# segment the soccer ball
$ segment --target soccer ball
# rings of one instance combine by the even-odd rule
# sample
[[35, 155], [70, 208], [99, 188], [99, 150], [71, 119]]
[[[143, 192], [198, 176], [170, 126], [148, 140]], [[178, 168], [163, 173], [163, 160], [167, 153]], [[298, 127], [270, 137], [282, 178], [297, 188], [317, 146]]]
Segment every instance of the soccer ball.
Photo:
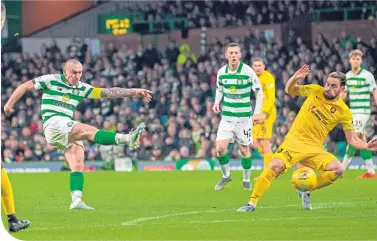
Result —
[[308, 191], [312, 189], [316, 186], [317, 182], [317, 176], [315, 172], [311, 169], [307, 167], [303, 167], [298, 169], [293, 172], [291, 181], [292, 181], [293, 186], [297, 189], [301, 191]]

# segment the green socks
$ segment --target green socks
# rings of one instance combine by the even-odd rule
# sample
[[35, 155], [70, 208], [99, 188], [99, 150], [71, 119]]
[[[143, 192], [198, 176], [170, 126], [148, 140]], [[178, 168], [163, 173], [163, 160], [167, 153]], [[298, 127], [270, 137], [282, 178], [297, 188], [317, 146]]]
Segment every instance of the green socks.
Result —
[[243, 169], [250, 169], [252, 164], [252, 160], [251, 156], [250, 156], [246, 158], [242, 158], [241, 161]]
[[100, 131], [97, 131], [94, 137], [94, 142], [98, 144], [105, 145], [117, 145], [116, 138], [115, 138], [117, 133], [113, 132], [111, 132], [103, 130], [98, 130]]
[[[250, 169], [252, 164], [252, 160], [251, 155], [250, 157], [244, 158], [241, 159], [242, 165], [243, 168], [246, 169]], [[225, 165], [229, 163], [229, 156], [227, 152], [224, 156], [219, 156], [217, 157], [219, 161], [220, 166], [221, 165]]]
[[221, 165], [225, 165], [229, 163], [229, 156], [227, 152], [226, 154], [222, 156], [219, 156], [217, 157], [219, 161], [220, 166]]
[[[372, 159], [373, 155], [371, 151], [365, 150], [360, 150], [360, 155], [365, 162], [366, 167], [368, 171], [368, 173], [375, 173], [375, 172]], [[347, 151], [343, 161], [343, 166], [346, 168], [350, 163], [356, 152], [356, 148], [350, 145], [347, 145]]]
[[[367, 160], [372, 158], [372, 156], [373, 156], [371, 151], [365, 150], [360, 150], [360, 156], [364, 159], [362, 160]], [[353, 157], [354, 156], [356, 152], [356, 148], [350, 145], [347, 145], [347, 149], [346, 154], [347, 155], [351, 157]]]
[[355, 156], [356, 150], [356, 148], [351, 145], [347, 145], [346, 155], [350, 156], [351, 157]]
[[[224, 178], [226, 178], [230, 176], [230, 175], [229, 156], [227, 152], [225, 155], [217, 157], [219, 161], [220, 167]], [[252, 162], [252, 158], [250, 155], [249, 157], [241, 159], [242, 166], [244, 170], [243, 173], [244, 178], [243, 179], [244, 182], [250, 182], [250, 174]]]
[[250, 156], [246, 158], [242, 157], [241, 159], [241, 163], [243, 168], [243, 182], [250, 182], [251, 168], [252, 163], [252, 159], [251, 154]]
[[230, 172], [229, 157], [228, 153], [224, 154], [226, 155], [220, 156], [217, 157], [219, 161], [221, 171], [224, 178], [228, 178], [230, 176]]
[[84, 183], [84, 177], [82, 172], [71, 172], [70, 177], [70, 188], [71, 192], [75, 191], [79, 191], [82, 192]]
[[360, 155], [364, 161], [367, 160], [372, 159], [373, 154], [372, 153], [371, 151], [365, 150], [360, 150]]

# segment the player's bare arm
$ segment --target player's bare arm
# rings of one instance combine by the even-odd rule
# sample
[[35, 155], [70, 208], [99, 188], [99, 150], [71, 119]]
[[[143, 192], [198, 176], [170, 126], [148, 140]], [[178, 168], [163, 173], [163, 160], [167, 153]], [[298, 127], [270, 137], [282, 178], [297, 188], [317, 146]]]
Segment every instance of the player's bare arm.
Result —
[[256, 98], [256, 102], [254, 111], [253, 120], [257, 123], [263, 123], [263, 121], [267, 118], [266, 113], [261, 113], [261, 111], [263, 100], [263, 93], [261, 88], [256, 88], [254, 92], [255, 92]]
[[212, 111], [213, 109], [214, 113], [219, 114], [220, 112], [220, 103], [222, 99], [224, 94], [223, 93], [224, 90], [222, 86], [220, 85], [219, 80], [219, 72], [218, 70], [217, 77], [217, 85], [215, 98], [215, 102], [212, 108]]
[[306, 78], [310, 72], [309, 66], [305, 64], [298, 70], [295, 73], [287, 82], [285, 90], [287, 94], [294, 96], [298, 96], [299, 94], [299, 86], [298, 81], [302, 80]]
[[215, 102], [212, 109], [215, 112], [213, 113], [219, 114], [220, 112], [220, 103], [223, 97], [223, 92], [221, 90], [217, 89], [216, 92]]
[[119, 98], [130, 97], [135, 96], [142, 97], [144, 101], [149, 102], [152, 100], [152, 96], [150, 95], [154, 92], [145, 89], [141, 89], [135, 88], [130, 89], [124, 88], [115, 87], [111, 88], [106, 88], [102, 90], [101, 94], [101, 98]]
[[364, 150], [377, 151], [377, 139], [374, 139], [370, 141], [367, 143], [360, 139], [357, 133], [353, 130], [346, 130], [348, 131], [344, 131], [346, 137], [347, 143], [357, 148], [357, 149]]
[[29, 91], [33, 91], [34, 89], [33, 84], [31, 80], [30, 80], [26, 82], [17, 87], [15, 91], [13, 93], [10, 98], [4, 106], [4, 111], [6, 115], [10, 115], [13, 111], [14, 113], [14, 108], [13, 108], [15, 103], [24, 96], [25, 93]]
[[376, 106], [377, 104], [377, 89], [376, 89], [372, 91], [372, 93]]

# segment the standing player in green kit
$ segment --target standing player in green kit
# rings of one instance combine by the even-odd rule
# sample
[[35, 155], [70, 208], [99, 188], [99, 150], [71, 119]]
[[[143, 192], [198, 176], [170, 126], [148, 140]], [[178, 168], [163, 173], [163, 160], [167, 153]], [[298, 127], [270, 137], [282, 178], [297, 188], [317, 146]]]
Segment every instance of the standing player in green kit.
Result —
[[[257, 122], [261, 121], [262, 117], [260, 113], [263, 101], [263, 95], [261, 86], [257, 76], [253, 69], [249, 66], [241, 62], [242, 55], [240, 45], [236, 43], [229, 43], [225, 48], [225, 55], [229, 63], [218, 70], [217, 77], [217, 85], [215, 102], [212, 109], [218, 115], [221, 111], [222, 117], [218, 128], [216, 142], [216, 148], [219, 162], [222, 174], [222, 177], [215, 187], [215, 190], [222, 190], [226, 184], [232, 181], [229, 162], [228, 147], [229, 143], [236, 142], [239, 144], [239, 150], [241, 154], [241, 161], [243, 169], [243, 188], [247, 190], [251, 190], [250, 172], [251, 172], [252, 159], [249, 146], [252, 142], [252, 131], [253, 121]], [[256, 101], [254, 112], [250, 100], [251, 91], [255, 91]], [[223, 99], [222, 107], [220, 111], [220, 103]]]
[[[356, 48], [349, 55], [349, 59], [352, 69], [346, 74], [347, 82], [347, 89], [349, 96], [349, 106], [353, 116], [352, 124], [362, 140], [366, 142], [366, 137], [365, 132], [371, 116], [371, 94], [373, 95], [375, 103], [377, 104], [377, 87], [376, 82], [372, 73], [366, 70], [361, 67], [362, 59], [362, 52]], [[372, 152], [368, 150], [360, 150], [360, 155], [365, 162], [367, 172], [358, 178], [377, 178], [377, 175], [374, 168], [372, 157]], [[347, 145], [347, 151], [343, 161], [343, 166], [347, 168], [355, 154], [356, 148], [350, 145]], [[345, 98], [346, 93], [344, 93], [343, 98]]]
[[74, 59], [69, 59], [64, 66], [63, 74], [57, 74], [45, 75], [26, 82], [20, 85], [14, 92], [4, 107], [4, 111], [7, 116], [14, 111], [13, 106], [28, 91], [34, 91], [39, 90], [43, 91], [41, 106], [41, 113], [43, 121], [43, 128], [44, 134], [48, 143], [63, 152], [72, 172], [70, 175], [70, 185], [72, 201], [69, 209], [95, 209], [85, 204], [82, 200], [82, 194], [84, 182], [84, 146], [82, 141], [87, 140], [103, 145], [127, 145], [133, 148], [138, 147], [139, 138], [145, 128], [145, 124], [141, 123], [134, 131], [128, 134], [124, 134], [100, 130], [92, 126], [74, 121], [73, 116], [75, 110], [80, 101], [86, 98], [96, 99], [115, 98], [121, 98], [133, 96], [142, 97], [146, 103], [151, 101], [151, 91], [143, 89], [107, 88], [96, 88], [80, 81], [83, 71], [81, 63]]

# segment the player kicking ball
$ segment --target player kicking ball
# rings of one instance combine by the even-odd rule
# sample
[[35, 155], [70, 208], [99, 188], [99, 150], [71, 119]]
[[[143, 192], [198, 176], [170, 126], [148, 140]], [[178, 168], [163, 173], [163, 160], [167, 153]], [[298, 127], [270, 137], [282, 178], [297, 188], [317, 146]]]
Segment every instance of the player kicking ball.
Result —
[[[366, 128], [371, 116], [371, 112], [370, 93], [372, 93], [376, 104], [377, 104], [377, 87], [376, 82], [372, 73], [366, 70], [361, 67], [362, 59], [362, 53], [360, 50], [356, 49], [349, 54], [350, 59], [349, 60], [353, 69], [346, 74], [347, 80], [347, 90], [349, 94], [349, 101], [350, 109], [353, 115], [353, 125], [360, 138], [366, 141]], [[358, 178], [377, 178], [377, 175], [373, 165], [372, 152], [368, 150], [360, 150], [360, 155], [365, 162], [367, 168], [367, 172]], [[355, 154], [356, 148], [348, 143], [347, 147], [347, 151], [343, 161], [344, 168], [347, 168]], [[342, 99], [346, 97], [347, 93], [346, 91], [342, 97]]]
[[253, 69], [249, 66], [241, 62], [241, 47], [236, 43], [229, 43], [225, 48], [225, 56], [229, 63], [218, 70], [217, 77], [217, 86], [215, 102], [213, 106], [213, 110], [216, 114], [220, 114], [220, 103], [223, 98], [223, 106], [221, 112], [222, 116], [217, 133], [216, 147], [219, 163], [221, 167], [222, 177], [215, 187], [215, 190], [222, 190], [226, 184], [232, 180], [230, 172], [228, 149], [229, 143], [236, 141], [239, 145], [239, 150], [242, 157], [241, 161], [243, 169], [243, 185], [244, 189], [251, 190], [250, 175], [252, 160], [249, 147], [251, 143], [252, 125], [252, 109], [250, 99], [251, 90], [255, 91], [256, 99], [256, 103], [254, 111], [254, 121], [259, 121], [261, 118], [260, 112], [263, 99], [263, 95], [259, 81]]
[[43, 91], [41, 106], [41, 113], [43, 121], [43, 129], [45, 137], [48, 143], [63, 152], [71, 170], [70, 178], [71, 202], [70, 209], [95, 209], [85, 204], [82, 200], [82, 195], [84, 183], [84, 146], [82, 141], [87, 140], [102, 145], [127, 145], [133, 148], [138, 147], [139, 138], [146, 126], [142, 122], [135, 130], [128, 134], [124, 134], [100, 130], [92, 126], [74, 121], [73, 116], [75, 110], [78, 104], [85, 98], [97, 99], [114, 98], [121, 98], [133, 96], [141, 97], [147, 102], [151, 101], [151, 91], [143, 89], [107, 88], [96, 88], [80, 81], [83, 71], [81, 63], [74, 59], [69, 59], [64, 66], [63, 74], [57, 74], [45, 75], [26, 82], [20, 85], [14, 92], [3, 108], [7, 116], [14, 112], [13, 105], [28, 91], [35, 91], [39, 90]]
[[[334, 72], [330, 73], [325, 83], [324, 87], [317, 85], [298, 85], [297, 82], [306, 78], [310, 71], [308, 65], [303, 65], [288, 81], [285, 90], [289, 95], [307, 97], [300, 110], [293, 124], [284, 141], [274, 154], [269, 167], [264, 170], [258, 178], [254, 187], [249, 202], [244, 206], [238, 209], [238, 212], [247, 212], [255, 210], [259, 200], [271, 185], [276, 173], [282, 173], [294, 165], [299, 162], [304, 165], [314, 169], [324, 171], [317, 179], [317, 184], [311, 191], [325, 187], [335, 182], [344, 173], [344, 167], [336, 157], [322, 148], [328, 133], [340, 123], [342, 126], [348, 143], [359, 149], [377, 151], [377, 140], [373, 140], [367, 143], [359, 138], [352, 125], [352, 115], [350, 110], [339, 95], [345, 91], [346, 79], [345, 74], [338, 72]], [[310, 198], [310, 192], [298, 192], [304, 209], [312, 209]]]

